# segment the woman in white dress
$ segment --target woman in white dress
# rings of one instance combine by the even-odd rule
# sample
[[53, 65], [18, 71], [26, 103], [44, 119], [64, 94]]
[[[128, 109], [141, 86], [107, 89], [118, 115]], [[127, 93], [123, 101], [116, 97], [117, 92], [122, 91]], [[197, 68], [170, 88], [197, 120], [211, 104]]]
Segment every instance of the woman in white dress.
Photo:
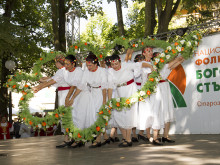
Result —
[[[125, 57], [125, 62], [131, 62], [133, 52], [135, 52], [131, 49], [128, 49]], [[139, 76], [134, 78], [134, 80], [137, 86], [138, 91], [139, 90], [141, 89], [141, 85], [142, 81], [141, 74]], [[136, 132], [136, 127], [135, 127], [133, 128], [132, 129], [132, 142], [138, 142], [138, 140]], [[141, 54], [137, 54], [134, 59], [134, 62], [141, 62], [146, 58]], [[134, 74], [136, 75], [136, 70], [134, 70]], [[139, 102], [138, 105], [139, 107]]]
[[[98, 59], [94, 54], [90, 53], [90, 55], [88, 55], [86, 59], [86, 63], [87, 69], [84, 71], [81, 84], [78, 87], [78, 88], [72, 97], [74, 101], [75, 97], [83, 90], [87, 90], [87, 93], [80, 97], [84, 102], [84, 104], [89, 104], [89, 107], [87, 112], [86, 123], [86, 127], [89, 127], [94, 124], [98, 117], [98, 113], [100, 108], [103, 104], [106, 104], [106, 90], [108, 86], [107, 79], [106, 71], [103, 68], [99, 67], [99, 64]], [[102, 146], [101, 145], [101, 133], [100, 135], [96, 137], [96, 141], [90, 146], [90, 148], [94, 148]], [[103, 138], [108, 139], [108, 136]], [[78, 107], [79, 110], [82, 107]]]
[[[118, 137], [116, 123], [115, 125], [114, 115], [114, 111], [112, 111], [111, 114], [111, 118], [108, 123], [108, 128], [111, 127], [110, 136], [108, 139], [104, 139], [106, 140], [101, 144], [103, 145], [107, 144], [108, 142], [108, 145], [111, 141], [114, 142], [118, 142], [120, 141]], [[104, 60], [105, 66], [102, 67], [105, 67], [106, 73], [107, 75], [108, 73], [108, 69], [111, 68], [110, 56], [106, 56]], [[112, 96], [114, 97], [114, 95], [115, 91], [113, 90]]]
[[[111, 58], [111, 67], [113, 67], [109, 69], [108, 76], [109, 89], [108, 92], [108, 98], [111, 99], [112, 97], [112, 90], [115, 89], [115, 98], [126, 97], [128, 97], [137, 92], [137, 86], [135, 82], [134, 84], [134, 71], [135, 69], [141, 71], [142, 64], [140, 63], [127, 63], [125, 62], [121, 63], [120, 57], [117, 55], [112, 55]], [[124, 139], [123, 143], [119, 144], [119, 147], [125, 147], [132, 146], [131, 137], [131, 130], [132, 128], [137, 126], [137, 103], [135, 103], [129, 108], [124, 109], [120, 112], [119, 112], [115, 110], [114, 115], [115, 122], [119, 128], [122, 134]], [[137, 70], [137, 75], [135, 76], [138, 76], [138, 72]]]
[[[137, 54], [134, 59], [134, 62], [141, 62], [145, 60], [145, 57], [141, 54]], [[139, 77], [135, 77], [135, 81], [137, 85], [138, 90], [142, 89], [141, 88], [141, 85], [142, 81], [141, 74]]]
[[[138, 138], [143, 140], [148, 143], [150, 140], [151, 135], [150, 134], [150, 128], [154, 129], [153, 130], [153, 144], [156, 145], [161, 145], [163, 144], [159, 142], [158, 137], [158, 133], [161, 127], [162, 129], [163, 125], [161, 109], [161, 101], [160, 103], [161, 95], [160, 90], [157, 89], [155, 94], [150, 95], [147, 99], [146, 97], [145, 102], [139, 102], [139, 116], [138, 114], [139, 120], [138, 129], [140, 130], [138, 136]], [[144, 63], [148, 63], [148, 64], [152, 65], [151, 59], [153, 56], [153, 48], [149, 47], [145, 47], [142, 51], [142, 53], [145, 57], [145, 59]], [[143, 68], [142, 71], [142, 86], [144, 86], [144, 85], [148, 79], [149, 74], [152, 72], [152, 69], [148, 68]], [[146, 131], [146, 137], [143, 135], [144, 131], [145, 129]]]
[[[74, 125], [78, 128], [82, 129], [86, 128], [86, 116], [89, 105], [90, 104], [85, 104], [81, 97], [83, 95], [84, 91], [80, 93], [77, 97], [73, 98], [72, 97], [76, 91], [78, 86], [81, 84], [82, 77], [83, 73], [82, 69], [80, 67], [76, 67], [77, 61], [76, 57], [72, 55], [68, 55], [65, 59], [65, 67], [66, 71], [63, 72], [64, 76], [63, 76], [66, 83], [70, 86], [71, 86], [69, 91], [66, 97], [65, 102], [65, 106], [72, 106], [72, 118]], [[69, 146], [71, 148], [75, 148], [84, 146], [83, 142], [79, 141], [74, 143]], [[80, 108], [80, 109], [78, 108], [79, 106]], [[74, 141], [73, 138], [72, 141]]]
[[[69, 84], [65, 82], [64, 77], [65, 68], [64, 67], [65, 56], [61, 54], [58, 54], [55, 58], [55, 64], [58, 69], [53, 77], [49, 78], [50, 77], [45, 77], [41, 78], [40, 82], [41, 82], [38, 86], [32, 87], [32, 90], [36, 93], [44, 88], [48, 87], [52, 85], [58, 89], [58, 106], [66, 105], [65, 104], [66, 97], [68, 93], [70, 88]], [[64, 139], [64, 143], [55, 147], [60, 148], [61, 148], [65, 147], [69, 145], [71, 145], [72, 142], [69, 141], [69, 138], [66, 134]], [[65, 132], [65, 130], [61, 128], [63, 133], [65, 134]], [[61, 122], [62, 124], [62, 121]]]
[[167, 79], [172, 70], [173, 69], [175, 68], [184, 61], [183, 57], [179, 56], [181, 57], [178, 57], [166, 64], [160, 72], [160, 74], [163, 80], [161, 80], [157, 87], [161, 92], [161, 107], [163, 115], [164, 127], [164, 133], [162, 138], [161, 139], [162, 143], [163, 142], [173, 143], [176, 142], [168, 137], [169, 133], [170, 123], [175, 121], [175, 117], [173, 105], [172, 98], [172, 96], [169, 83]]
[[[140, 73], [140, 76], [137, 77], [136, 76], [134, 80], [137, 86], [137, 89], [140, 90], [141, 88], [142, 81], [142, 77]], [[134, 59], [134, 62], [141, 62], [145, 60], [145, 56], [144, 56], [141, 54], [137, 54]], [[137, 134], [136, 133], [136, 128], [132, 128], [132, 142], [138, 142]], [[138, 106], [139, 108], [139, 104], [138, 102]], [[141, 69], [146, 69], [144, 68], [143, 68]]]

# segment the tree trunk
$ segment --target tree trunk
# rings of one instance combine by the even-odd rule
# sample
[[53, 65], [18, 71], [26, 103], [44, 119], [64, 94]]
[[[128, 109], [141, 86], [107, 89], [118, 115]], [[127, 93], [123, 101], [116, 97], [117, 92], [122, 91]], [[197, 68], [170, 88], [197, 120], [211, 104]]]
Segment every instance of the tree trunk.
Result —
[[65, 11], [66, 13], [65, 6], [65, 0], [59, 0], [59, 37], [60, 47], [60, 51], [65, 52], [66, 52], [66, 46], [65, 31]]
[[7, 61], [7, 57], [3, 54], [3, 56], [1, 62], [1, 67], [2, 65], [1, 72], [2, 70], [1, 75], [1, 81], [0, 96], [0, 102], [1, 112], [0, 112], [2, 116], [8, 116], [7, 108], [8, 106], [8, 91], [6, 87], [4, 87], [4, 83], [6, 83], [7, 79], [7, 75], [9, 74], [7, 68], [5, 66], [5, 62]]
[[52, 25], [54, 37], [54, 46], [56, 51], [58, 51], [60, 47], [59, 39], [58, 26], [58, 1], [56, 0], [51, 0], [51, 4], [52, 18]]
[[[8, 109], [8, 90], [7, 88], [3, 86], [6, 82], [7, 81], [7, 77], [9, 74], [9, 72], [5, 66], [5, 62], [8, 60], [7, 55], [3, 53], [1, 59], [1, 80], [0, 97], [0, 104], [1, 110], [0, 114], [4, 116], [8, 116], [7, 107]], [[13, 0], [7, 0], [5, 6], [5, 14], [4, 12], [3, 17], [11, 18], [12, 10], [13, 5], [15, 1]], [[11, 122], [12, 117], [13, 116], [9, 116]], [[8, 19], [7, 21], [9, 21]]]
[[6, 12], [2, 15], [5, 17], [11, 18], [12, 11], [13, 3], [14, 3], [13, 0], [6, 0], [5, 11]]
[[154, 29], [156, 25], [155, 14], [155, 0], [145, 0], [145, 37], [149, 35], [152, 35], [154, 33]]
[[9, 95], [9, 99], [8, 97], [9, 100], [8, 105], [9, 103], [8, 110], [9, 108], [8, 114], [9, 112], [9, 122], [12, 123], [12, 93], [10, 90]]
[[121, 36], [125, 35], [124, 25], [123, 20], [122, 9], [121, 4], [121, 0], [115, 0], [116, 5], [117, 17], [118, 22], [119, 34]]
[[181, 0], [177, 0], [175, 4], [174, 4], [173, 0], [166, 0], [166, 4], [164, 10], [162, 10], [162, 5], [160, 0], [156, 0], [158, 12], [158, 29], [157, 33], [161, 33], [166, 32], [168, 31], [168, 27], [171, 20], [177, 9], [179, 5]]

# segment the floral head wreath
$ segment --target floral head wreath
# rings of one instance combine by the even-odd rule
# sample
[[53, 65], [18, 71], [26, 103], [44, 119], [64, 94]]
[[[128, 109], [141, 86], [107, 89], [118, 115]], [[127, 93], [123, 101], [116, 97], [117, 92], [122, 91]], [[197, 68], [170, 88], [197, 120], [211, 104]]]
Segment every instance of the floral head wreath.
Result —
[[109, 59], [107, 60], [105, 60], [104, 63], [111, 62], [111, 60]]
[[111, 60], [108, 61], [113, 62], [119, 61], [120, 63], [121, 61], [120, 57], [119, 59]]
[[143, 52], [145, 53], [147, 51], [152, 50], [154, 49], [150, 47], [146, 47], [148, 48], [145, 48]]
[[60, 61], [64, 62], [65, 60], [66, 59], [58, 58], [53, 59], [56, 61], [54, 62], [60, 62]]
[[98, 59], [96, 56], [96, 59], [91, 62], [92, 61], [88, 61], [88, 63], [96, 64], [94, 63], [99, 60]]

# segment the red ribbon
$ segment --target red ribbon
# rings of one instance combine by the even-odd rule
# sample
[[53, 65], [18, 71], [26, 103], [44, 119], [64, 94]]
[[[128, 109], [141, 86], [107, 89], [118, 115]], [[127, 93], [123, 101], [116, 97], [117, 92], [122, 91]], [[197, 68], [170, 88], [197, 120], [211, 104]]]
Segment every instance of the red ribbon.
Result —
[[134, 79], [129, 80], [127, 83], [126, 81], [127, 85], [129, 85], [134, 82]]
[[166, 81], [166, 80], [160, 80], [159, 83], [167, 82]]
[[58, 87], [58, 91], [67, 90], [71, 89], [69, 88], [71, 87]]

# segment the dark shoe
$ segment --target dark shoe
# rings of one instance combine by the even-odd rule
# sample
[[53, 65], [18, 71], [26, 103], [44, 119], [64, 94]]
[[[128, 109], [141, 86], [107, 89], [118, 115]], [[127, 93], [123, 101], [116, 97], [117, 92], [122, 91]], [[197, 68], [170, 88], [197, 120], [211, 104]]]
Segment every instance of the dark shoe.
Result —
[[71, 146], [73, 143], [73, 141], [67, 142], [64, 141], [64, 144], [58, 145], [57, 144], [56, 148], [63, 148], [67, 146]]
[[150, 139], [142, 135], [138, 134], [138, 139], [140, 139], [146, 142], [147, 143], [151, 142], [148, 140]]
[[132, 140], [131, 142], [127, 142], [128, 146], [131, 147], [132, 145]]
[[80, 141], [78, 142], [72, 143], [76, 145], [70, 145], [69, 148], [75, 148], [85, 146], [85, 145], [82, 141]]
[[111, 138], [106, 139], [103, 143], [100, 144], [103, 145], [104, 145], [108, 143], [109, 144], [110, 144]]
[[160, 142], [162, 142], [162, 137], [159, 137], [158, 140]]
[[158, 146], [162, 146], [163, 144], [158, 141], [160, 140], [153, 140], [152, 144]]
[[175, 143], [175, 141], [164, 137], [162, 137], [162, 142], [165, 143], [166, 142], [171, 143]]
[[117, 137], [115, 137], [115, 142], [119, 142], [121, 140]]
[[65, 144], [57, 145], [56, 148], [63, 148], [67, 146], [67, 144], [63, 143]]
[[136, 137], [132, 137], [131, 141], [134, 142], [139, 142], [137, 138]]
[[[101, 142], [94, 142], [93, 144], [88, 147], [90, 148], [94, 148], [101, 147]], [[96, 143], [96, 144], [95, 145], [95, 143]]]
[[132, 142], [129, 142], [125, 141], [121, 143], [117, 146], [122, 147], [131, 147], [132, 146]]
[[109, 137], [110, 141], [115, 142], [115, 139], [111, 137]]

